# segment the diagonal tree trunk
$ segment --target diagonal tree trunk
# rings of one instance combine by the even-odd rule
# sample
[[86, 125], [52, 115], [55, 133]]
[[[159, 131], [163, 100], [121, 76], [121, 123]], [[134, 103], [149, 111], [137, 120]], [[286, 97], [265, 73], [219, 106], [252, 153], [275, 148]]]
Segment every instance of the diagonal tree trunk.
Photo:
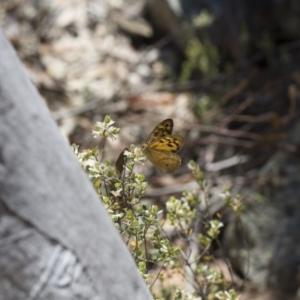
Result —
[[0, 299], [10, 300], [27, 299], [113, 299], [152, 299], [151, 295], [140, 277], [131, 256], [94, 191], [92, 186], [73, 155], [68, 144], [61, 135], [46, 106], [30, 81], [15, 52], [0, 29]]

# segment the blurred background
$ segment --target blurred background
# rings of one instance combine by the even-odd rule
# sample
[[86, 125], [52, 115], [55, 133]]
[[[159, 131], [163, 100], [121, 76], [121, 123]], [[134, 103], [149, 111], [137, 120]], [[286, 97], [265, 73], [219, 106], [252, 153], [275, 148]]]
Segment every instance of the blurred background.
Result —
[[[146, 198], [161, 207], [170, 195], [179, 195], [184, 188], [194, 189], [196, 185], [186, 164], [193, 158], [204, 172], [210, 187], [211, 214], [221, 213], [225, 225], [222, 235], [222, 244], [238, 278], [244, 281], [244, 299], [297, 299], [300, 280], [300, 168], [299, 151], [300, 139], [299, 98], [300, 76], [300, 2], [296, 0], [201, 0], [34, 0], [0, 0], [0, 23], [6, 35], [15, 48], [31, 79], [39, 91], [68, 142], [79, 144], [81, 150], [91, 148], [98, 144], [91, 134], [94, 124], [109, 114], [121, 130], [121, 134], [115, 142], [108, 141], [103, 158], [114, 162], [123, 148], [133, 143], [143, 143], [156, 124], [167, 118], [174, 118], [174, 133], [185, 136], [185, 144], [180, 153], [183, 165], [172, 175], [161, 174], [149, 164], [139, 170], [150, 180]], [[219, 196], [225, 187], [235, 194], [240, 194], [245, 205], [245, 212], [239, 222], [225, 210]]]

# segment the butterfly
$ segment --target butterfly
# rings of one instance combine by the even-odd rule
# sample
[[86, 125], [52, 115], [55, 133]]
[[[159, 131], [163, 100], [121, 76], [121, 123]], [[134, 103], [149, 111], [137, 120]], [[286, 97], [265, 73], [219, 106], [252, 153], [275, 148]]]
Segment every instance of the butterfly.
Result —
[[184, 137], [180, 135], [172, 135], [173, 126], [174, 124], [172, 119], [166, 119], [157, 125], [153, 130], [149, 136], [146, 141], [142, 146], [142, 150], [144, 155], [159, 171], [166, 173], [171, 173], [175, 171], [179, 166], [181, 162], [180, 157], [176, 154], [181, 148], [184, 142]]

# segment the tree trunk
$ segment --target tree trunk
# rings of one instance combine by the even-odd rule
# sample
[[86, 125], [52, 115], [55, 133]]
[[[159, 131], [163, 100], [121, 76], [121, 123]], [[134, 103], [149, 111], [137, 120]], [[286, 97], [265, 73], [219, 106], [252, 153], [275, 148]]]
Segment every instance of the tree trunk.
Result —
[[140, 277], [134, 262], [130, 254], [102, 205], [87, 177], [76, 160], [68, 144], [62, 136], [38, 93], [30, 81], [15, 52], [0, 29], [0, 299], [53, 299], [57, 300], [68, 299], [152, 299], [151, 295]]

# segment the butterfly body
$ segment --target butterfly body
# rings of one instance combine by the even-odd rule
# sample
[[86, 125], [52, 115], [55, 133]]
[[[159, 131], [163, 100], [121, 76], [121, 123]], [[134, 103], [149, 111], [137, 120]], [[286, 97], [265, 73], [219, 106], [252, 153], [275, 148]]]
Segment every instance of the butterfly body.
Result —
[[143, 152], [147, 159], [160, 171], [166, 173], [170, 173], [175, 171], [179, 166], [181, 162], [180, 157], [176, 154], [181, 148], [184, 142], [184, 138], [179, 135], [172, 135], [173, 125], [173, 119], [166, 119], [157, 125], [151, 133], [146, 141], [142, 146]]

